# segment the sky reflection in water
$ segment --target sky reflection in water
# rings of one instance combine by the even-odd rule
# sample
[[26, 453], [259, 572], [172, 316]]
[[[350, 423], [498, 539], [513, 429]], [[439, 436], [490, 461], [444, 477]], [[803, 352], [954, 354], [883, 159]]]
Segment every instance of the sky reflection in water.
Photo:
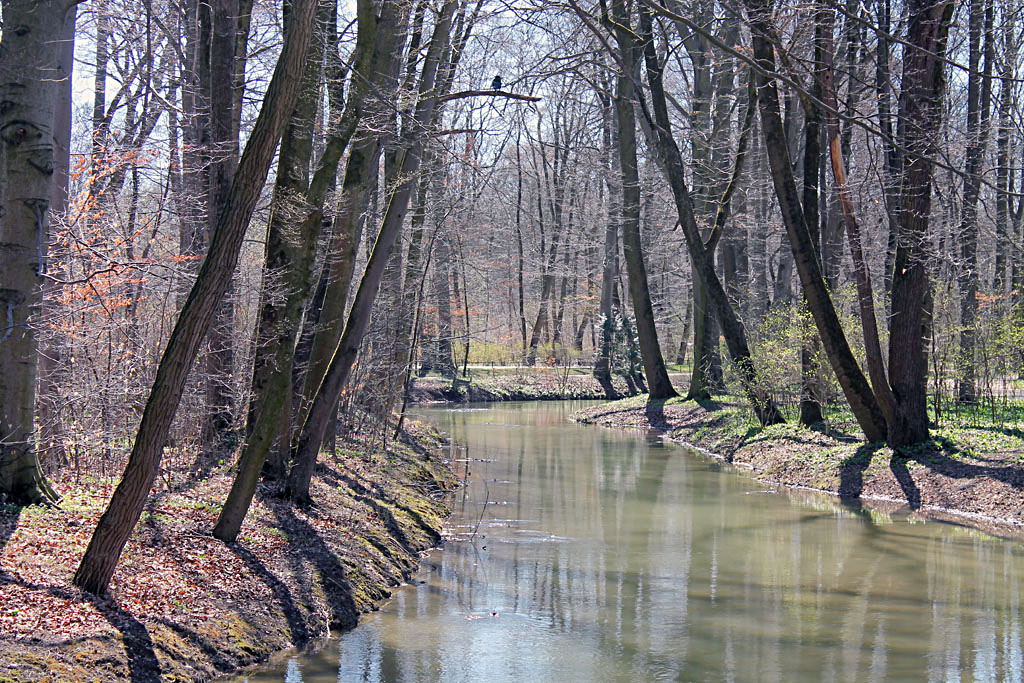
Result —
[[856, 510], [822, 494], [766, 494], [763, 485], [718, 463], [637, 435], [569, 424], [566, 419], [581, 403], [498, 404], [483, 410], [418, 409], [420, 415], [453, 436], [452, 459], [471, 484], [455, 496], [454, 539], [425, 559], [415, 584], [397, 591], [390, 604], [317, 654], [301, 656], [249, 681], [651, 681], [655, 680], [774, 681], [1022, 680], [1024, 673], [1020, 611], [1024, 546], [960, 527]]

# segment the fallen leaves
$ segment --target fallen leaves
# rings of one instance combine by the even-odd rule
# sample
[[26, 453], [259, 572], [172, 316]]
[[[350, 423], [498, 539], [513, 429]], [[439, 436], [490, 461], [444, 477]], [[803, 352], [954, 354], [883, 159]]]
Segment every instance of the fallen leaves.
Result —
[[[378, 510], [398, 491], [440, 511], [440, 505], [417, 487], [425, 467], [410, 450], [399, 458], [357, 456], [374, 446], [356, 436], [346, 463], [338, 469], [320, 468], [312, 490], [317, 506], [308, 511], [298, 510], [263, 489], [253, 504], [236, 545], [228, 546], [209, 535], [230, 486], [231, 477], [223, 473], [198, 482], [183, 481], [176, 492], [156, 490], [126, 547], [111, 584], [110, 596], [101, 600], [71, 587], [71, 579], [114, 488], [109, 480], [55, 480], [54, 485], [64, 497], [62, 508], [0, 508], [0, 651], [4, 642], [40, 648], [40, 656], [87, 641], [109, 650], [103, 657], [128, 658], [119, 642], [131, 633], [167, 627], [193, 645], [195, 657], [205, 652], [202, 647], [236, 647], [240, 657], [251, 658], [257, 649], [265, 655], [297, 638], [290, 626], [297, 619], [325, 619], [309, 601], [318, 599], [309, 590], [310, 575], [330, 584], [335, 595], [355, 580], [398, 584], [417, 558], [397, 555], [405, 552], [397, 542], [388, 544], [387, 553], [364, 539], [390, 539], [393, 532]], [[257, 644], [221, 643], [225, 623], [270, 623], [282, 640]], [[423, 549], [432, 543], [397, 507], [391, 514], [409, 539], [421, 533], [419, 544]], [[355, 607], [365, 609], [387, 592], [384, 585], [366, 586]], [[437, 468], [434, 488], [454, 482], [449, 473]], [[440, 469], [441, 457], [424, 459]], [[201, 647], [198, 633], [213, 639]], [[358, 462], [357, 472], [348, 473], [347, 464]], [[322, 567], [337, 567], [335, 574], [324, 573]], [[196, 666], [196, 661], [181, 661], [180, 666]], [[181, 645], [171, 648], [178, 657]], [[409, 463], [404, 470], [394, 464]]]

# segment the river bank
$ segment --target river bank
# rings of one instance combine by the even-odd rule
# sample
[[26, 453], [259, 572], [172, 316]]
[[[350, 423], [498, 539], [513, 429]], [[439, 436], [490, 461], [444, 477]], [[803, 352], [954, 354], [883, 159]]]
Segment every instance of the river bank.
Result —
[[1018, 535], [1024, 531], [1024, 425], [1014, 422], [992, 424], [946, 416], [930, 441], [899, 454], [880, 444], [870, 444], [857, 436], [856, 424], [833, 424], [830, 432], [809, 429], [790, 423], [761, 429], [746, 410], [734, 405], [710, 403], [702, 405], [677, 399], [647, 403], [647, 396], [637, 396], [581, 410], [573, 416], [574, 421], [608, 427], [660, 431], [666, 439], [695, 447], [711, 456], [748, 471], [757, 479], [770, 485], [818, 490], [852, 501], [862, 500], [893, 508], [908, 507], [912, 513], [952, 519], [996, 533]]
[[210, 680], [265, 661], [277, 652], [318, 642], [330, 632], [354, 627], [360, 614], [374, 609], [414, 572], [421, 552], [439, 544], [443, 517], [449, 512], [443, 499], [458, 483], [443, 457], [440, 433], [414, 424], [405, 438], [381, 453], [380, 444], [357, 438], [341, 443], [335, 457], [322, 459], [311, 488], [316, 505], [307, 511], [295, 508], [261, 488], [236, 544], [226, 545], [209, 535], [232, 480], [224, 471], [197, 482], [159, 481], [113, 579], [110, 597], [100, 599], [72, 588], [70, 579], [116, 482], [86, 477], [52, 482], [65, 499], [59, 509], [0, 507], [0, 681]]
[[[548, 400], [604, 400], [608, 396], [590, 371], [558, 369], [544, 370], [538, 368], [520, 372], [478, 370], [469, 381], [460, 379], [455, 383], [450, 379], [436, 377], [418, 378], [413, 381], [409, 393], [409, 403], [452, 403]], [[613, 387], [620, 397], [628, 394], [628, 387], [620, 376], [613, 377]]]

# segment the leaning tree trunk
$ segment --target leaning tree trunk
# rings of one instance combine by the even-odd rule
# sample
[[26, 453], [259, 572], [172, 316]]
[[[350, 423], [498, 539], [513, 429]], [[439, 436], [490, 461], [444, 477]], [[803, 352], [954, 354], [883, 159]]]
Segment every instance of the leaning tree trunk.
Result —
[[233, 276], [246, 230], [262, 189], [279, 140], [297, 99], [301, 84], [304, 59], [311, 33], [315, 0], [294, 0], [285, 42], [258, 117], [241, 158], [209, 249], [194, 285], [186, 300], [164, 351], [123, 478], [115, 490], [109, 505], [99, 522], [73, 581], [76, 586], [95, 594], [106, 592], [124, 546], [141, 514], [147, 495], [159, 469], [162, 452], [194, 359]]
[[[312, 155], [314, 123], [321, 73], [319, 66], [324, 54], [323, 31], [334, 13], [334, 0], [319, 0], [317, 27], [321, 35], [309, 45], [302, 94], [281, 144], [278, 175], [266, 249], [265, 281], [257, 334], [258, 347], [254, 364], [247, 438], [236, 477], [214, 529], [214, 536], [227, 542], [234, 542], [250, 505], [265, 461], [275, 438], [288, 439], [291, 429], [281, 429], [282, 419], [291, 418], [292, 372], [296, 340], [306, 299], [313, 285], [312, 265], [322, 224], [322, 207], [329, 180], [335, 176], [340, 152], [321, 165], [311, 183], [307, 182], [309, 162]], [[359, 31], [355, 53], [356, 74], [365, 73], [371, 59], [376, 19], [371, 1], [359, 0]], [[330, 140], [335, 143], [340, 135], [346, 145], [355, 128], [357, 115], [350, 108]], [[363, 92], [357, 88], [351, 96], [358, 99]], [[284, 295], [272, 290], [282, 288]]]
[[401, 64], [401, 47], [405, 40], [408, 27], [408, 2], [384, 2], [377, 20], [372, 60], [372, 73], [368, 87], [363, 79], [358, 79], [349, 93], [367, 88], [362, 119], [347, 160], [324, 269], [328, 287], [319, 313], [318, 328], [312, 340], [307, 368], [302, 378], [302, 389], [295, 422], [300, 428], [323, 379], [344, 328], [346, 307], [356, 261], [356, 254], [366, 209], [378, 176], [382, 137], [376, 129], [384, 105], [376, 99], [383, 93], [393, 93]]
[[54, 117], [58, 97], [60, 41], [67, 3], [47, 0], [4, 0], [2, 11], [0, 94], [0, 245], [0, 369], [0, 496], [22, 505], [59, 499], [41, 475], [33, 433], [37, 362], [37, 342], [31, 319], [40, 307], [54, 168]]
[[[344, 331], [307, 414], [294, 454], [295, 463], [289, 475], [287, 493], [295, 502], [308, 504], [310, 483], [321, 444], [329, 424], [332, 411], [347, 381], [370, 320], [370, 315], [392, 249], [404, 222], [421, 158], [422, 142], [418, 126], [413, 126], [416, 130], [406, 135], [396, 162], [402, 182], [393, 192], [349, 314]], [[414, 117], [419, 126], [425, 126], [432, 119], [439, 95], [434, 86], [442, 52], [448, 41], [456, 0], [448, 0], [440, 12], [423, 68], [419, 90], [419, 100]]]
[[747, 0], [753, 40], [754, 56], [760, 70], [757, 78], [759, 107], [764, 138], [774, 186], [808, 307], [813, 316], [827, 356], [855, 416], [869, 441], [882, 441], [886, 435], [886, 421], [872, 391], [849, 346], [822, 275], [794, 178], [780, 110], [778, 90], [775, 81], [763, 75], [775, 73], [775, 51], [769, 37], [774, 33], [771, 0]]
[[[646, 5], [640, 5], [640, 15], [645, 60], [650, 89], [653, 115], [644, 108], [645, 132], [649, 137], [649, 146], [655, 150], [672, 192], [678, 218], [692, 263], [697, 266], [693, 271], [694, 279], [700, 278], [706, 289], [711, 305], [717, 314], [730, 356], [740, 376], [745, 392], [760, 423], [766, 425], [785, 422], [770, 394], [761, 383], [748, 346], [745, 329], [730, 302], [715, 268], [713, 253], [729, 214], [730, 201], [742, 171], [745, 143], [742, 135], [729, 185], [720, 199], [711, 236], [706, 244], [697, 223], [689, 190], [685, 178], [685, 168], [681, 154], [672, 134], [662, 73], [653, 38], [652, 21]], [[752, 122], [753, 104], [751, 100], [745, 119], [744, 130], [748, 131]], [[620, 50], [631, 49], [632, 39], [630, 34], [621, 35], [626, 44], [620, 43]]]

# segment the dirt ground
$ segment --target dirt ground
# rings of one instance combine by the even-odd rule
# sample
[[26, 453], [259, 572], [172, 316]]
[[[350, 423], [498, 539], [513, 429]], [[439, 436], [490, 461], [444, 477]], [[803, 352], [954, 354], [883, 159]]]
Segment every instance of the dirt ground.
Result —
[[322, 641], [330, 631], [354, 627], [359, 613], [373, 610], [413, 573], [422, 551], [439, 544], [446, 494], [458, 484], [441, 455], [442, 445], [438, 433], [413, 425], [411, 436], [383, 452], [379, 444], [355, 437], [341, 444], [338, 454], [318, 467], [311, 492], [316, 504], [308, 510], [296, 509], [263, 486], [235, 544], [227, 545], [209, 535], [232, 480], [227, 472], [196, 482], [159, 482], [123, 555], [107, 598], [98, 598], [71, 587], [71, 578], [115, 482], [90, 478], [52, 482], [64, 498], [60, 508], [0, 508], [0, 681], [205, 681], [263, 662], [276, 652]]
[[855, 425], [834, 425], [830, 432], [787, 424], [761, 429], [744, 408], [726, 404], [685, 402], [680, 399], [648, 403], [645, 397], [635, 397], [582, 410], [575, 417], [576, 421], [609, 427], [659, 431], [669, 440], [691, 445], [707, 454], [747, 470], [760, 481], [777, 486], [814, 489], [852, 500], [858, 499], [969, 524], [1000, 535], [1020, 536], [1024, 531], [1024, 432], [1018, 424], [988, 425], [945, 420], [929, 442], [899, 453], [880, 444], [870, 444], [851, 435], [857, 433]]

